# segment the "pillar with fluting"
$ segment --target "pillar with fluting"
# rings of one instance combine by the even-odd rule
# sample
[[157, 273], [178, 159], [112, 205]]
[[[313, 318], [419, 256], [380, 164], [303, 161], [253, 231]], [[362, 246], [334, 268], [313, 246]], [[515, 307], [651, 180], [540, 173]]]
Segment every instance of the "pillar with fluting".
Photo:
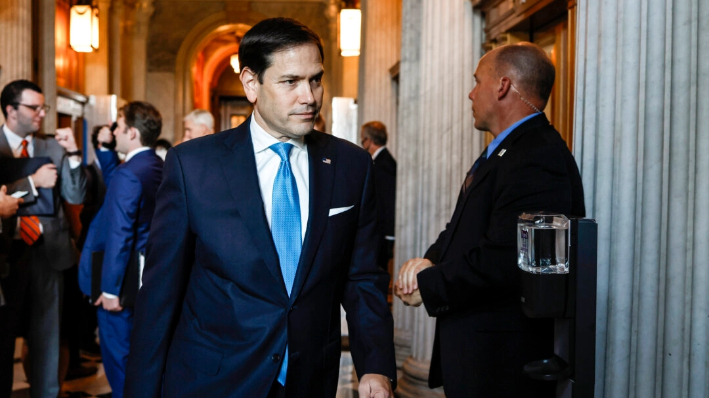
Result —
[[390, 152], [396, 157], [396, 88], [389, 70], [400, 60], [401, 38], [401, 20], [402, 0], [365, 0], [361, 1], [362, 17], [361, 52], [359, 59], [358, 126], [370, 121], [377, 120], [385, 124], [389, 135], [387, 145]]
[[129, 36], [127, 44], [130, 48], [130, 61], [127, 66], [124, 62], [123, 72], [129, 74], [127, 99], [132, 101], [145, 100], [146, 96], [147, 60], [147, 42], [150, 18], [154, 11], [153, 0], [138, 0], [132, 7], [128, 13], [128, 17], [129, 21], [127, 23]]
[[42, 130], [46, 133], [53, 134], [57, 128], [57, 76], [55, 60], [56, 47], [55, 42], [55, 30], [56, 4], [55, 0], [39, 0], [37, 3], [39, 7], [38, 14], [38, 48], [38, 84], [42, 88], [45, 99], [45, 103], [53, 107], [47, 112], [42, 124]]
[[109, 56], [110, 52], [109, 41], [109, 28], [111, 0], [100, 0], [97, 2], [99, 11], [99, 49], [85, 55], [85, 93], [88, 95], [105, 95], [109, 94]]
[[707, 370], [709, 347], [709, 261], [709, 156], [709, 63], [709, 4], [702, 0], [673, 1], [663, 0], [632, 1], [580, 0], [578, 4], [577, 73], [575, 100], [575, 154], [583, 179], [588, 216], [596, 219], [599, 225], [596, 369], [596, 397], [659, 397], [709, 397]]
[[122, 61], [124, 57], [122, 56], [123, 42], [122, 38], [124, 30], [124, 5], [123, 0], [112, 0], [109, 11], [108, 41], [109, 63], [109, 93], [117, 95], [122, 98], [124, 97], [122, 86]]
[[[0, 80], [0, 90], [11, 81], [19, 79], [32, 79], [32, 0], [0, 0], [0, 33]], [[4, 118], [0, 112], [0, 123], [4, 123]]]
[[[451, 217], [460, 187], [466, 172], [483, 149], [483, 134], [474, 130], [470, 101], [467, 97], [474, 84], [474, 70], [482, 51], [483, 36], [481, 15], [473, 10], [471, 2], [442, 2], [435, 0], [403, 0], [402, 37], [397, 151], [398, 157], [396, 254], [395, 259], [397, 272], [403, 262], [414, 257], [421, 257], [437, 237]], [[435, 319], [430, 318], [423, 307], [413, 309], [405, 307], [397, 300], [394, 307], [395, 325], [398, 331], [411, 332], [411, 354], [403, 364], [403, 374], [396, 394], [402, 397], [437, 397], [442, 395], [441, 389], [430, 390], [427, 385], [428, 375], [435, 331]]]

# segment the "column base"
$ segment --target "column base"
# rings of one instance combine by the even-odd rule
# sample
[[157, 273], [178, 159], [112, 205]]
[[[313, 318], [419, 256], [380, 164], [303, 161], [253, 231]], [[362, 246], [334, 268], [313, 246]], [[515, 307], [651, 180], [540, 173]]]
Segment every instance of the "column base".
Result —
[[428, 386], [428, 378], [430, 361], [420, 361], [410, 357], [403, 363], [403, 375], [399, 381], [395, 396], [401, 398], [446, 398], [442, 388], [430, 389]]
[[394, 337], [395, 355], [396, 359], [397, 369], [401, 370], [406, 359], [412, 355], [412, 349], [411, 351], [413, 337], [411, 332], [403, 329], [394, 328]]

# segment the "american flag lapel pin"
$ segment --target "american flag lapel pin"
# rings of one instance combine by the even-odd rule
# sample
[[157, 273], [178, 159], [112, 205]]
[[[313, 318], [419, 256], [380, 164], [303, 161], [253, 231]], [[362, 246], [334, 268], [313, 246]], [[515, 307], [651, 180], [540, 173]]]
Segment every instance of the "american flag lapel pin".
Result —
[[331, 159], [327, 158], [324, 158], [322, 159], [323, 163], [327, 164], [331, 164]]
[[498, 155], [498, 157], [502, 157], [505, 154], [506, 150], [507, 149], [501, 149], [501, 150]]

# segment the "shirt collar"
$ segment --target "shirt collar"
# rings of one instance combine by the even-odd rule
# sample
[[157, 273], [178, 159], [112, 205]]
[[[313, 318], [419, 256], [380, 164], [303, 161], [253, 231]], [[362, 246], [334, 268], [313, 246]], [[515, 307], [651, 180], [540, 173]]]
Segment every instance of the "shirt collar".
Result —
[[33, 134], [28, 134], [25, 138], [21, 137], [15, 133], [5, 124], [3, 127], [3, 132], [4, 132], [8, 142], [8, 144], [12, 150], [14, 150], [20, 147], [23, 140], [27, 140], [29, 144], [32, 144]]
[[378, 149], [372, 154], [372, 159], [376, 159], [376, 157], [387, 147], [383, 146]]
[[138, 148], [137, 148], [131, 151], [126, 154], [125, 161], [126, 163], [132, 159], [136, 154], [152, 149], [149, 147], [144, 147], [146, 146]]
[[540, 114], [541, 113], [533, 113], [519, 120], [506, 129], [500, 134], [488, 145], [487, 152], [487, 156], [488, 158], [493, 154], [495, 150], [504, 139], [515, 129], [523, 123], [532, 118]]
[[[277, 139], [268, 133], [256, 122], [253, 112], [251, 116], [250, 127], [251, 135], [254, 148], [254, 153], [259, 153], [268, 149], [271, 145], [282, 142]], [[297, 148], [305, 151], [306, 147], [304, 138], [296, 139], [291, 138], [287, 142], [292, 144]]]

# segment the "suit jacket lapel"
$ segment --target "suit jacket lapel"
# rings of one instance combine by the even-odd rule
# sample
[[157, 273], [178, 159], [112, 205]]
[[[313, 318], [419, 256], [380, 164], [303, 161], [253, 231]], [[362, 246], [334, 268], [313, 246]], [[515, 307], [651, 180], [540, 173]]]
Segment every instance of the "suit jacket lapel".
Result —
[[33, 158], [35, 157], [48, 156], [47, 153], [47, 144], [44, 139], [40, 139], [37, 135], [35, 135], [33, 141], [33, 146], [34, 148], [32, 156]]
[[266, 266], [281, 286], [284, 294], [287, 292], [283, 278], [277, 253], [264, 211], [257, 171], [253, 146], [251, 138], [249, 118], [237, 128], [225, 136], [224, 143], [228, 149], [221, 154], [220, 159], [225, 180], [228, 185], [242, 220], [246, 225], [253, 238], [253, 243], [263, 259]]
[[[328, 220], [330, 205], [333, 191], [336, 162], [336, 154], [332, 145], [328, 145], [328, 141], [322, 133], [314, 132], [306, 136], [309, 164], [309, 219], [300, 259], [291, 295], [291, 303], [296, 299], [302, 288], [310, 270]], [[324, 159], [329, 159], [330, 163], [325, 163]]]
[[[488, 158], [475, 172], [475, 177], [468, 190], [460, 197], [450, 223], [449, 228], [454, 231], [470, 195], [490, 171], [496, 168], [500, 160], [500, 153], [504, 154], [527, 130], [543, 125], [548, 125], [549, 123], [544, 114], [541, 114], [528, 120], [516, 128], [499, 144]], [[450, 243], [450, 235], [441, 252], [441, 258], [445, 253]]]
[[6, 136], [4, 132], [4, 125], [0, 127], [0, 156], [5, 157], [12, 158], [14, 157], [13, 153]]

